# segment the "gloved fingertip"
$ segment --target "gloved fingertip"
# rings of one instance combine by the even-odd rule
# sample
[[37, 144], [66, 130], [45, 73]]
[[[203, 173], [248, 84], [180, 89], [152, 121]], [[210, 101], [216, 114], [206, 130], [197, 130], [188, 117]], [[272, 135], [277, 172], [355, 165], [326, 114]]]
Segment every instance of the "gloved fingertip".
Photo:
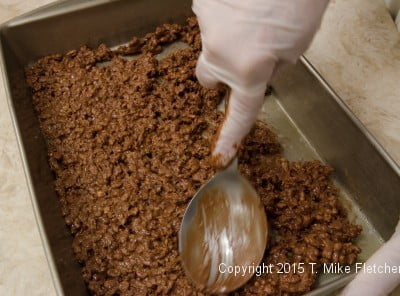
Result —
[[214, 168], [219, 169], [223, 169], [229, 166], [232, 161], [236, 156], [238, 150], [239, 144], [239, 143], [230, 142], [223, 138], [219, 138], [216, 143], [211, 156], [211, 163]]
[[207, 88], [216, 88], [219, 82], [212, 73], [209, 68], [209, 67], [205, 61], [204, 55], [205, 54], [201, 53], [196, 66], [196, 76], [201, 85]]
[[242, 94], [234, 90], [231, 91], [229, 99], [229, 104], [225, 120], [216, 136], [216, 139], [212, 153], [212, 165], [217, 168], [224, 168], [228, 166], [235, 157], [242, 141], [248, 133], [256, 120], [259, 111], [263, 103], [265, 88], [260, 88], [259, 93], [249, 97]]

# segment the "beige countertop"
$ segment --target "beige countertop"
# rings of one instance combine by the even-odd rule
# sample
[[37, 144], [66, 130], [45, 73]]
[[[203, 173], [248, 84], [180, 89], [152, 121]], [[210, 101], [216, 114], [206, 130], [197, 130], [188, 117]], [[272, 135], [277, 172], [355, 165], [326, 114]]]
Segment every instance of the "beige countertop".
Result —
[[[383, 0], [331, 0], [320, 31], [306, 55], [309, 59], [347, 104], [399, 164], [400, 161], [400, 35], [384, 6]], [[5, 98], [4, 87], [0, 88], [0, 295], [54, 295], [55, 293], [35, 220], [25, 180], [18, 149]], [[0, 23], [37, 7], [55, 1], [53, 0], [0, 0]], [[0, 77], [0, 86], [4, 84]]]

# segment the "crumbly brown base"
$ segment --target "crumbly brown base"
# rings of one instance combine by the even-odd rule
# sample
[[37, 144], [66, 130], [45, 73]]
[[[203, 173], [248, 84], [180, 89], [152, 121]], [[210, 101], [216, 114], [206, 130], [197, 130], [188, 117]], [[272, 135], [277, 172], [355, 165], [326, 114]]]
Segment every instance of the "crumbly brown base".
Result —
[[[215, 173], [209, 162], [210, 152], [210, 141], [223, 117], [216, 108], [223, 97], [223, 90], [207, 90], [200, 86], [193, 72], [201, 46], [197, 21], [192, 17], [186, 26], [164, 25], [142, 39], [134, 38], [130, 44], [113, 52], [104, 45], [92, 50], [86, 47], [61, 55], [53, 55], [42, 58], [26, 71], [27, 80], [33, 92], [33, 102], [39, 118], [42, 131], [48, 142], [50, 164], [56, 175], [55, 185], [62, 207], [62, 212], [74, 238], [73, 247], [77, 259], [82, 265], [83, 277], [93, 295], [202, 295], [187, 279], [180, 264], [177, 243], [177, 235], [186, 205], [199, 187]], [[280, 148], [275, 136], [264, 124], [258, 123], [244, 142], [240, 151], [240, 170], [253, 184], [264, 202], [271, 228], [271, 239], [263, 260], [266, 264], [282, 262], [331, 263], [352, 264], [360, 250], [353, 242], [362, 229], [348, 222], [346, 214], [329, 179], [332, 169], [316, 161], [300, 163], [286, 161], [280, 154]], [[266, 274], [252, 279], [234, 295], [295, 295], [310, 291], [318, 276], [306, 265], [304, 273]], [[191, 47], [174, 52], [159, 62], [155, 57], [164, 45], [177, 40], [188, 43]], [[142, 53], [137, 60], [127, 61], [120, 56]], [[97, 66], [104, 61], [111, 61], [110, 65]]]

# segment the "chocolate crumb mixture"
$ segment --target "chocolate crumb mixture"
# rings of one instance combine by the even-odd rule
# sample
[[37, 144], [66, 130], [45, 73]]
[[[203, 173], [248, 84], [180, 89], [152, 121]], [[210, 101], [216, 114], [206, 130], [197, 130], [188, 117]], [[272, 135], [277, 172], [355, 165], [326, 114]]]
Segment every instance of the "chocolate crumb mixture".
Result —
[[[223, 90], [208, 90], [200, 86], [195, 77], [194, 70], [201, 46], [198, 26], [195, 19], [190, 18], [187, 25], [164, 25], [142, 38], [135, 38], [127, 45], [113, 52], [103, 44], [94, 50], [83, 46], [64, 55], [57, 54], [44, 57], [27, 70], [27, 80], [33, 92], [33, 102], [39, 118], [42, 131], [48, 142], [49, 162], [56, 176], [55, 187], [62, 206], [62, 212], [74, 238], [73, 249], [77, 259], [82, 265], [82, 275], [92, 295], [203, 295], [187, 280], [180, 263], [177, 238], [181, 220], [188, 202], [203, 183], [213, 176], [214, 171], [209, 162], [211, 140], [224, 116], [216, 110], [223, 96]], [[267, 264], [288, 263], [329, 263], [353, 264], [360, 250], [353, 242], [362, 229], [358, 226], [350, 224], [329, 179], [332, 169], [317, 162], [290, 162], [282, 158], [275, 135], [262, 123], [258, 123], [243, 143], [240, 152], [240, 171], [252, 182], [264, 202], [271, 229], [270, 242], [263, 261]], [[305, 264], [305, 272], [271, 273], [253, 278], [233, 295], [296, 295], [310, 291], [318, 276]], [[162, 60], [155, 58], [165, 45], [178, 40], [190, 44], [188, 48], [175, 51]], [[141, 54], [136, 60], [127, 60], [125, 55]]]

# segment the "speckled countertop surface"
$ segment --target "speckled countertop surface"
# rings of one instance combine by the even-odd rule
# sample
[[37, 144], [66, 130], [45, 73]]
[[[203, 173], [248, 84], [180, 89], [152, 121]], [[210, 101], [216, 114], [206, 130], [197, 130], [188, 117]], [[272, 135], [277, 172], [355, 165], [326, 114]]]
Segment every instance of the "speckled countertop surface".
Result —
[[[312, 45], [306, 54], [307, 57], [365, 125], [399, 164], [400, 160], [400, 35], [385, 8], [382, 0], [332, 0], [329, 7], [320, 30]], [[0, 77], [0, 285], [0, 295], [54, 295], [55, 293], [36, 224], [25, 180], [15, 136], [9, 114], [2, 82]], [[0, 23], [40, 6], [53, 2], [55, 0], [0, 0]]]

